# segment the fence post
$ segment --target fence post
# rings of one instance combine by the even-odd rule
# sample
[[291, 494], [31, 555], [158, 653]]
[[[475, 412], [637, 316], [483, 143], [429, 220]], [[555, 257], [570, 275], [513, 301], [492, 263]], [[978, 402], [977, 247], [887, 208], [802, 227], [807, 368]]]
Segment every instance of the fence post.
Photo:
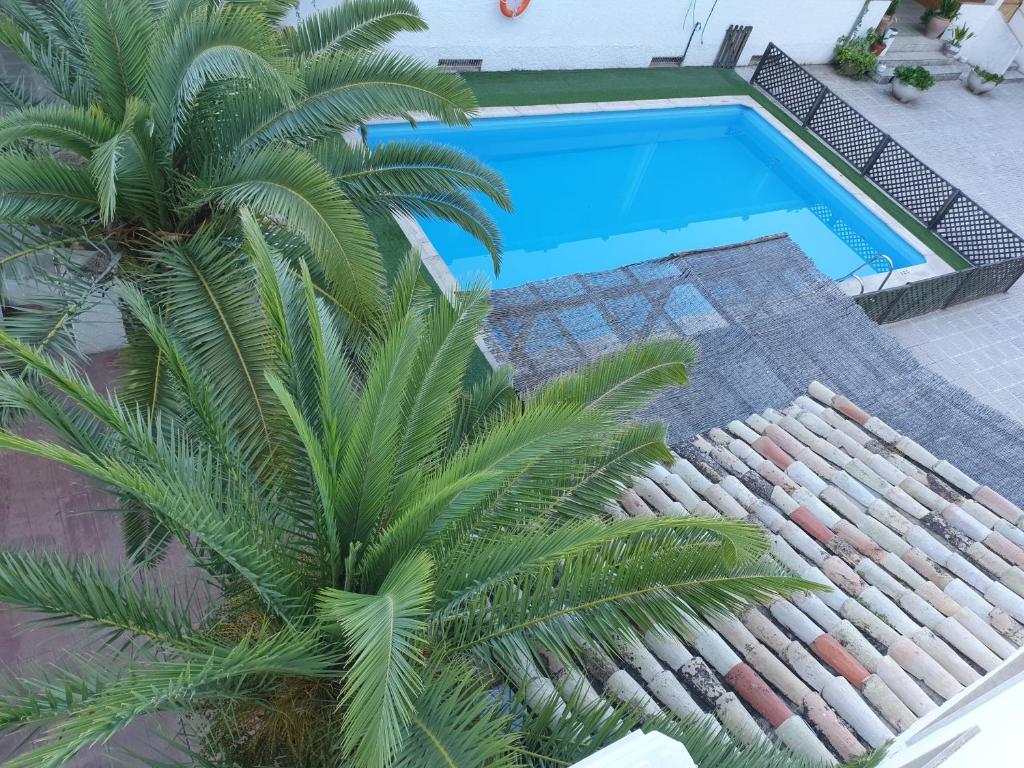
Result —
[[886, 307], [884, 311], [874, 320], [880, 325], [884, 323], [889, 314], [905, 293], [905, 291], [893, 290], [892, 293], [893, 298]]
[[883, 136], [862, 167], [861, 172], [863, 176], [868, 176], [871, 171], [884, 151], [894, 139], [888, 134], [883, 134]]
[[958, 297], [962, 290], [971, 280], [972, 276], [978, 268], [974, 267], [962, 271], [963, 278], [943, 304], [941, 309], [946, 309], [954, 303], [954, 299]]
[[823, 84], [822, 84], [819, 91], [806, 116], [802, 121], [802, 126], [807, 127], [820, 106], [825, 96], [829, 91], [827, 87]]
[[766, 48], [764, 53], [759, 61], [757, 66], [751, 79], [751, 82], [757, 84], [760, 73], [766, 62], [774, 51], [776, 47], [775, 47], [774, 43], [769, 42], [768, 46]]
[[960, 190], [954, 187], [952, 192], [937, 212], [926, 225], [929, 230], [935, 230], [952, 207], [962, 194]]

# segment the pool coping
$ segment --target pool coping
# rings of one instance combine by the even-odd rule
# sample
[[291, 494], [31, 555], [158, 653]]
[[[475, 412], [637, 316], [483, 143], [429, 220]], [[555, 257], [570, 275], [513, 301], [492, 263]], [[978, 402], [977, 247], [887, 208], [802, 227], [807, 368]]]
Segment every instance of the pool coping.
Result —
[[[752, 109], [842, 187], [924, 258], [924, 263], [896, 269], [891, 274], [885, 287], [894, 287], [951, 272], [955, 270], [874, 200], [755, 99], [745, 95], [723, 95], [716, 96], [643, 100], [488, 107], [477, 109], [474, 119], [563, 114], [583, 114], [600, 112], [718, 106], [742, 106]], [[424, 265], [443, 293], [452, 293], [461, 289], [457, 280], [417, 221], [405, 215], [395, 214], [395, 220], [412, 246], [418, 250]], [[878, 290], [885, 278], [885, 274], [871, 274], [836, 282], [849, 295]], [[369, 124], [389, 124], [407, 122], [401, 118], [385, 118], [373, 121]]]

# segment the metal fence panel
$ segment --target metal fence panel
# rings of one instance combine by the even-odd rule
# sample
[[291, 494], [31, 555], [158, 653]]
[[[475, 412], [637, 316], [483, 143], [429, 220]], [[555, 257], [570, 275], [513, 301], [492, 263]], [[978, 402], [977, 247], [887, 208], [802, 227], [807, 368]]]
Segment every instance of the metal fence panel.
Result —
[[885, 133], [861, 116], [858, 112], [829, 90], [819, 103], [814, 113], [807, 122], [807, 127], [820, 137], [845, 159], [858, 169], [863, 168], [880, 142], [886, 137]]
[[953, 194], [957, 191], [953, 185], [946, 181], [897, 142], [891, 141], [882, 151], [867, 176], [870, 180], [923, 223], [927, 225], [934, 220]]
[[858, 304], [877, 322], [892, 322], [1008, 290], [1024, 273], [1024, 240], [822, 84], [774, 44], [769, 44], [751, 80], [897, 203], [935, 233], [971, 265], [969, 269], [857, 297]]
[[1024, 240], [992, 216], [966, 195], [960, 195], [934, 230], [959, 253], [971, 263], [980, 266], [1012, 258], [1024, 258]]

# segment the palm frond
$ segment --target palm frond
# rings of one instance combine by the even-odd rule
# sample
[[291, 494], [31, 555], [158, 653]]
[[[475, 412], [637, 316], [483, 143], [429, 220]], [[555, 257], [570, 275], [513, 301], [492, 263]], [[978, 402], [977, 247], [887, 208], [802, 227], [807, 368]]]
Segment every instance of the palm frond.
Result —
[[7, 147], [26, 141], [46, 144], [77, 154], [86, 159], [90, 157], [97, 146], [113, 137], [116, 128], [113, 123], [97, 106], [84, 109], [66, 106], [39, 105], [27, 107], [7, 114], [0, 118], [0, 147]]
[[74, 224], [91, 218], [98, 213], [97, 196], [89, 173], [84, 169], [73, 167], [56, 159], [39, 156], [31, 157], [0, 153], [0, 221], [7, 223], [37, 222], [42, 223]]
[[675, 718], [667, 714], [652, 717], [637, 705], [601, 699], [588, 702], [580, 692], [569, 692], [565, 701], [555, 698], [536, 708], [523, 707], [516, 712], [523, 720], [523, 740], [521, 753], [530, 768], [561, 768], [573, 764], [636, 731], [663, 733], [683, 744], [696, 765], [725, 768], [820, 768], [820, 764], [800, 757], [781, 746], [765, 744], [743, 745], [731, 738], [706, 717]]
[[88, 42], [89, 64], [104, 109], [116, 123], [123, 119], [129, 97], [142, 98], [148, 95], [148, 84], [156, 19], [147, 0], [118, 0], [116, 7], [108, 0], [79, 0], [83, 15], [88, 24], [89, 32]]
[[455, 415], [469, 363], [475, 350], [475, 342], [489, 308], [485, 291], [473, 291], [454, 298], [452, 302], [437, 302], [425, 322], [425, 343], [421, 345], [412, 379], [415, 390], [411, 396], [409, 410], [404, 415], [405, 425], [400, 440], [395, 471], [398, 477], [419, 468], [427, 468], [438, 463], [443, 456], [442, 449], [447, 439], [446, 428]]
[[215, 229], [205, 229], [185, 243], [169, 243], [151, 258], [162, 267], [150, 286], [161, 299], [163, 322], [173, 326], [175, 336], [186, 344], [193, 358], [191, 367], [203, 371], [203, 384], [216, 389], [218, 410], [240, 440], [261, 448], [265, 455], [273, 455], [276, 445], [274, 428], [280, 418], [274, 407], [276, 401], [266, 382], [265, 374], [274, 370], [273, 348], [268, 337], [266, 321], [258, 306], [251, 301], [251, 271], [223, 241], [223, 233]]
[[289, 146], [275, 145], [257, 151], [229, 167], [225, 167], [215, 176], [209, 189], [200, 192], [198, 200], [209, 200], [230, 209], [247, 207], [257, 216], [270, 218], [308, 244], [318, 263], [355, 319], [363, 321], [376, 310], [381, 284], [381, 265], [372, 237], [363, 220], [354, 207], [341, 193], [332, 179], [307, 151]]
[[755, 558], [766, 547], [761, 531], [750, 525], [748, 542], [761, 540], [761, 546], [737, 553], [735, 537], [725, 543], [713, 534], [680, 543], [670, 530], [628, 539], [585, 550], [479, 593], [453, 617], [444, 632], [461, 648], [489, 660], [521, 651], [530, 642], [538, 643], [560, 659], [574, 659], [580, 653], [580, 636], [613, 654], [616, 637], [636, 637], [634, 628], [660, 625], [685, 636], [707, 615], [730, 615], [779, 596], [815, 589], [812, 583], [790, 577], [766, 557]]
[[189, 598], [146, 581], [139, 582], [130, 572], [118, 574], [85, 558], [69, 562], [53, 553], [32, 554], [0, 550], [0, 602], [44, 613], [48, 621], [84, 624], [99, 630], [112, 641], [124, 635], [147, 639], [165, 646], [187, 645], [193, 630], [190, 620], [192, 609]]
[[371, 768], [384, 768], [391, 765], [414, 710], [414, 702], [423, 685], [421, 668], [425, 625], [432, 586], [432, 563], [428, 556], [420, 554], [397, 563], [386, 578], [377, 594], [360, 594], [331, 589], [323, 590], [317, 599], [323, 621], [338, 622], [346, 640], [353, 650], [346, 677], [344, 732], [341, 740], [345, 750], [361, 765]]
[[[333, 657], [320, 653], [316, 647], [316, 636], [286, 630], [264, 640], [242, 642], [232, 649], [220, 649], [212, 646], [189, 653], [181, 652], [181, 660], [158, 662], [117, 675], [93, 672], [92, 677], [102, 679], [102, 683], [88, 687], [72, 686], [91, 695], [82, 695], [70, 711], [74, 716], [49, 727], [41, 738], [43, 745], [16, 757], [7, 764], [15, 768], [55, 768], [66, 764], [84, 748], [107, 741], [137, 718], [158, 712], [188, 710], [196, 700], [224, 703], [272, 691], [276, 679], [291, 675], [325, 679], [335, 674]], [[32, 706], [31, 701], [47, 701], [47, 695], [59, 696], [63, 684], [46, 680], [42, 690], [24, 696], [20, 702], [23, 708]], [[67, 675], [75, 682], [80, 676]], [[44, 711], [48, 720], [52, 713]]]
[[453, 222], [482, 242], [492, 254], [496, 274], [500, 269], [501, 235], [493, 220], [475, 200], [473, 195], [482, 195], [507, 211], [512, 210], [505, 182], [491, 169], [457, 149], [440, 145], [394, 142], [381, 145], [371, 151], [363, 145], [352, 146], [340, 138], [321, 141], [314, 150], [318, 158], [335, 177], [340, 187], [367, 216], [398, 213], [416, 217], [433, 217]]
[[521, 765], [516, 758], [517, 729], [511, 716], [504, 712], [493, 691], [465, 659], [444, 658], [431, 663], [424, 673], [425, 682], [410, 719], [409, 730], [394, 763], [395, 768], [448, 768], [452, 766], [485, 765], [489, 768], [510, 768]]
[[7, 46], [14, 54], [33, 69], [44, 81], [53, 94], [76, 107], [88, 107], [92, 92], [92, 82], [88, 71], [83, 68], [72, 47], [65, 46], [47, 37], [45, 26], [41, 25], [39, 14], [32, 14], [32, 5], [16, 0], [1, 0], [0, 5], [0, 44]]
[[268, 509], [260, 509], [249, 488], [236, 484], [228, 484], [208, 465], [187, 457], [175, 456], [175, 451], [181, 451], [179, 439], [172, 435], [153, 446], [153, 454], [166, 456], [158, 470], [141, 471], [134, 462], [97, 458], [44, 441], [36, 441], [0, 430], [0, 448], [36, 456], [65, 465], [114, 488], [149, 510], [188, 548], [196, 561], [220, 576], [225, 585], [238, 578], [251, 586], [270, 610], [287, 622], [303, 615], [307, 598], [299, 583], [303, 572], [291, 563], [286, 532], [266, 527], [253, 527], [253, 519], [273, 519]]
[[475, 97], [462, 79], [414, 59], [390, 53], [357, 56], [341, 53], [309, 59], [302, 63], [300, 73], [304, 87], [304, 95], [256, 123], [238, 145], [244, 149], [283, 139], [307, 141], [324, 138], [379, 117], [425, 113], [450, 124], [468, 125], [468, 115], [476, 106]]
[[211, 84], [232, 81], [259, 83], [261, 88], [286, 104], [290, 100], [295, 83], [290, 64], [269, 23], [256, 11], [224, 4], [208, 9], [197, 9], [177, 26], [154, 63], [153, 87], [154, 115], [160, 133], [172, 149], [180, 144], [185, 123], [200, 93]]
[[288, 27], [281, 31], [291, 55], [316, 55], [344, 51], [376, 50], [386, 46], [398, 33], [423, 31], [427, 28], [412, 0], [349, 0], [349, 1], [304, 17], [294, 28]]
[[622, 417], [634, 412], [648, 404], [667, 387], [678, 387], [687, 384], [687, 371], [695, 357], [695, 349], [689, 341], [680, 338], [661, 337], [630, 345], [623, 349], [611, 352], [578, 370], [554, 379], [530, 397], [531, 401], [541, 403], [548, 402], [573, 403], [599, 410], [613, 418]]

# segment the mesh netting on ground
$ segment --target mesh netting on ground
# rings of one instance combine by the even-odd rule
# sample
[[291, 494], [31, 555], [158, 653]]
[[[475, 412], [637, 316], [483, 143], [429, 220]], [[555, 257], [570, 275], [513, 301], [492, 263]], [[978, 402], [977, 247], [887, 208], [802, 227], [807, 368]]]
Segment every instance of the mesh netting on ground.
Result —
[[517, 385], [524, 391], [615, 348], [663, 333], [692, 338], [700, 352], [688, 386], [665, 393], [644, 416], [667, 422], [670, 443], [682, 443], [696, 434], [769, 407], [783, 407], [803, 393], [810, 382], [817, 379], [972, 476], [1024, 506], [1024, 427], [927, 369], [876, 324], [784, 234], [721, 248], [684, 253], [603, 272], [570, 275], [493, 292], [487, 342], [497, 358], [514, 366]]

